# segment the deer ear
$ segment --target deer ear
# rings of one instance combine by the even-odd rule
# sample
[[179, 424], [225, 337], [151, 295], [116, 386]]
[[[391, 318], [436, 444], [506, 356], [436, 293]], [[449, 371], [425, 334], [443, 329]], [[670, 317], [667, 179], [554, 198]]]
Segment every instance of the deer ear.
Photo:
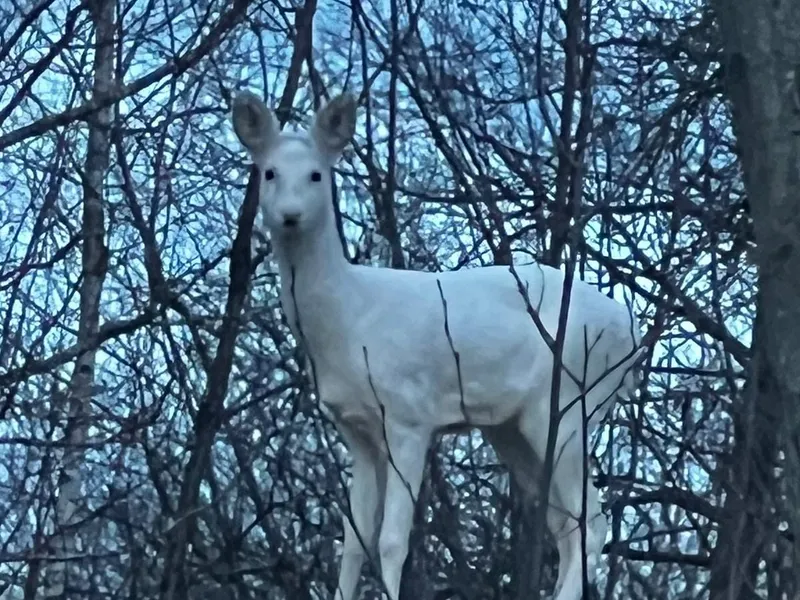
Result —
[[245, 148], [249, 151], [251, 155], [263, 153], [273, 142], [279, 131], [278, 123], [270, 109], [265, 105], [263, 101], [254, 94], [248, 91], [243, 91], [234, 98], [232, 108], [232, 120], [235, 133]]
[[328, 156], [331, 163], [339, 159], [344, 149], [354, 136], [355, 131], [356, 111], [357, 107], [355, 97], [349, 94], [342, 94], [335, 97], [317, 111], [311, 130], [311, 135], [319, 149]]

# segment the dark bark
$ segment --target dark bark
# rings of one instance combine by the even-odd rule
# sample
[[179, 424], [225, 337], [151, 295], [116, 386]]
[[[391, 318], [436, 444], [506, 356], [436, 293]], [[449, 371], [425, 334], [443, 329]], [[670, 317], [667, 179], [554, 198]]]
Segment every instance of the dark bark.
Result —
[[[800, 414], [800, 274], [795, 263], [800, 231], [797, 215], [800, 210], [800, 79], [800, 4], [794, 2], [713, 0], [723, 40], [725, 80], [758, 249], [753, 256], [759, 268], [758, 315], [756, 320], [747, 389], [737, 403], [738, 421], [728, 487], [728, 518], [723, 520], [714, 559], [712, 597], [716, 600], [739, 600], [753, 597], [758, 559], [770, 560], [766, 553], [772, 542], [779, 542], [778, 553], [794, 562], [777, 587], [790, 598], [797, 592], [798, 549], [786, 546], [776, 527], [778, 519], [768, 517], [772, 509], [789, 524], [789, 535], [794, 537], [800, 525], [800, 466], [797, 439]], [[785, 454], [782, 477], [775, 476], [779, 449]]]
[[399, 24], [399, 18], [397, 0], [391, 0], [391, 35], [389, 97], [389, 115], [388, 122], [389, 136], [386, 178], [384, 184], [383, 194], [376, 196], [376, 209], [380, 231], [390, 244], [391, 264], [393, 268], [401, 269], [405, 268], [405, 261], [398, 228], [395, 205], [397, 132], [397, 83], [399, 67], [398, 62], [400, 53]]

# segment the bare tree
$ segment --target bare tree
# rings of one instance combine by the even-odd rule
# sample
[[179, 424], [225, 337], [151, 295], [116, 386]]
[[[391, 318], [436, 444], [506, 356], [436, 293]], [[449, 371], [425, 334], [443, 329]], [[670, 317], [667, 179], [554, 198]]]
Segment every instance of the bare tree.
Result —
[[800, 508], [800, 457], [798, 409], [800, 400], [800, 347], [798, 277], [793, 255], [798, 243], [798, 186], [800, 182], [800, 9], [797, 3], [752, 2], [745, 5], [725, 0], [713, 1], [723, 39], [725, 84], [731, 104], [744, 185], [752, 212], [757, 250], [751, 257], [759, 267], [757, 309], [752, 354], [748, 367], [749, 379], [736, 408], [736, 445], [726, 483], [728, 513], [715, 554], [713, 598], [729, 600], [753, 597], [759, 585], [759, 561], [768, 561], [769, 597], [793, 598], [798, 590]]
[[[77, 344], [80, 349], [74, 365], [66, 396], [66, 413], [59, 411], [64, 422], [63, 439], [66, 443], [59, 472], [53, 519], [54, 529], [47, 542], [51, 556], [42, 583], [44, 597], [64, 598], [80, 595], [76, 579], [69, 576], [72, 560], [83, 551], [76, 530], [84, 517], [84, 507], [81, 501], [83, 480], [82, 471], [85, 458], [83, 448], [89, 437], [89, 429], [92, 419], [92, 401], [94, 394], [96, 358], [100, 317], [100, 301], [108, 267], [104, 201], [111, 146], [112, 107], [105, 106], [88, 116], [85, 168], [77, 173], [82, 181], [81, 274]], [[93, 82], [90, 102], [103, 104], [114, 88], [114, 37], [117, 6], [115, 0], [96, 0], [88, 3], [94, 32]], [[33, 578], [26, 583], [26, 590], [35, 590], [38, 586]], [[35, 576], [36, 569], [29, 572]]]

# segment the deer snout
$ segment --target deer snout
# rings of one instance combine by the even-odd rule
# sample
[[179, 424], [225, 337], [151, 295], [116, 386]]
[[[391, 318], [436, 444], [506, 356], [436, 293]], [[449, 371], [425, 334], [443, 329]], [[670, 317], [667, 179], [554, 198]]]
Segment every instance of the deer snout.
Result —
[[295, 210], [288, 211], [282, 211], [282, 222], [285, 227], [295, 227], [299, 223], [301, 216], [302, 212]]

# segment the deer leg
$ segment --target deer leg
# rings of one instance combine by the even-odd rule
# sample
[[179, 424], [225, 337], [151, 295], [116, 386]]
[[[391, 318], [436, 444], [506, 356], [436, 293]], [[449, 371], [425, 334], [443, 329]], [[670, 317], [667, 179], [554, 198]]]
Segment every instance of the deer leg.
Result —
[[[607, 525], [601, 510], [598, 491], [584, 478], [584, 461], [589, 460], [580, 438], [583, 431], [582, 416], [574, 410], [563, 417], [558, 428], [550, 488], [547, 494], [546, 515], [547, 525], [556, 542], [559, 555], [558, 575], [554, 596], [555, 600], [580, 600], [583, 596], [582, 574], [583, 554], [583, 543], [579, 520], [585, 520], [590, 526], [586, 528], [587, 579], [591, 584], [596, 576], [597, 559], [603, 547]], [[547, 434], [542, 432], [542, 423], [547, 423], [546, 417], [532, 411], [521, 419], [520, 430], [544, 468]], [[584, 492], [586, 499], [586, 509], [584, 514], [583, 505]]]
[[[583, 461], [587, 460], [576, 443], [569, 445], [558, 459], [553, 471], [551, 500], [551, 504], [548, 508], [548, 524], [557, 542], [559, 553], [559, 571], [556, 593], [557, 600], [580, 600], [583, 596], [583, 543], [579, 520], [587, 522], [585, 545], [587, 560], [587, 580], [591, 584], [596, 576], [597, 560], [604, 544], [607, 525], [601, 510], [598, 491], [588, 483], [583, 474]], [[586, 497], [586, 508], [584, 513], [583, 506], [583, 498], [584, 492]]]
[[372, 551], [377, 528], [378, 510], [382, 504], [383, 488], [382, 490], [383, 476], [379, 471], [383, 463], [370, 446], [356, 436], [344, 434], [352, 459], [352, 476], [348, 492], [351, 517], [347, 514], [343, 514], [344, 530], [343, 551], [335, 596], [335, 600], [354, 600], [362, 568], [367, 551]]
[[[525, 495], [525, 504], [529, 507], [534, 499], [540, 495], [541, 469], [541, 457], [536, 454], [524, 435], [513, 423], [483, 428], [483, 433], [493, 446], [499, 457], [515, 475]], [[562, 533], [567, 520], [565, 512], [560, 507], [560, 501], [555, 484], [551, 484], [549, 499], [546, 505], [546, 523], [555, 540], [559, 557], [558, 578], [554, 589], [557, 593], [562, 586], [571, 562], [572, 549], [571, 540]]]
[[384, 503], [384, 515], [378, 544], [381, 562], [382, 575], [390, 600], [399, 600], [402, 571], [408, 552], [409, 538], [412, 526], [415, 505], [421, 485], [425, 460], [430, 440], [430, 432], [423, 432], [418, 429], [395, 425], [391, 427], [387, 423], [386, 434], [389, 453], [386, 468], [386, 489]]

